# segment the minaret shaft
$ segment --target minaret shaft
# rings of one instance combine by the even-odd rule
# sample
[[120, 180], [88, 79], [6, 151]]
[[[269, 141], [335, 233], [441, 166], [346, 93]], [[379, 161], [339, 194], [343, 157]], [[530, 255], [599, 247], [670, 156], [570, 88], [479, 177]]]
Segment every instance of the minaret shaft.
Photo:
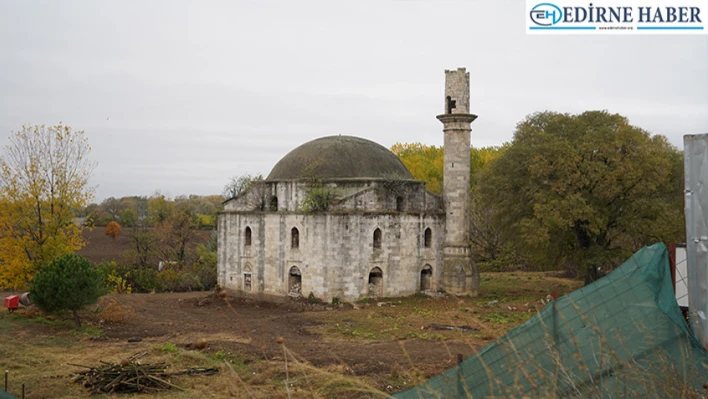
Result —
[[446, 70], [445, 99], [445, 113], [436, 117], [444, 124], [444, 176], [443, 199], [446, 214], [444, 248], [444, 261], [441, 284], [445, 290], [451, 293], [477, 295], [479, 286], [479, 276], [470, 255], [469, 217], [470, 211], [470, 140], [471, 124], [477, 117], [469, 113], [469, 75], [463, 67], [452, 71]]

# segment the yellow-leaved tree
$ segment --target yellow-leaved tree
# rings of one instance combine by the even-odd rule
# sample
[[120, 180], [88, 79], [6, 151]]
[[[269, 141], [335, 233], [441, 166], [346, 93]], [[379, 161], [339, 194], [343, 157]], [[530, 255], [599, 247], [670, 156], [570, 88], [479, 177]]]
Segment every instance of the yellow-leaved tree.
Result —
[[392, 146], [391, 150], [404, 164], [411, 173], [415, 179], [426, 182], [426, 189], [436, 194], [441, 194], [443, 187], [443, 178], [444, 152], [442, 147], [431, 146], [415, 142], [417, 143], [397, 143]]
[[61, 123], [57, 126], [25, 125], [9, 137], [9, 143], [0, 156], [0, 288], [24, 289], [39, 267], [62, 255], [78, 250], [84, 245], [81, 233], [83, 228], [76, 218], [75, 211], [84, 208], [93, 197], [94, 188], [89, 186], [89, 178], [96, 164], [87, 158], [90, 148], [83, 131], [75, 131]]

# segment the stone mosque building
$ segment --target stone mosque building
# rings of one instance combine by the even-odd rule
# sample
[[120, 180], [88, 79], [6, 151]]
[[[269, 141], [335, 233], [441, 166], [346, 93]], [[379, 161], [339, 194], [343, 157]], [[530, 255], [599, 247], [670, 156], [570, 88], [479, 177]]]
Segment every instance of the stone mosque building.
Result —
[[388, 149], [372, 141], [350, 136], [329, 136], [308, 142], [292, 150], [277, 163], [265, 180], [255, 182], [248, 191], [226, 201], [218, 220], [218, 282], [223, 287], [240, 292], [278, 296], [313, 296], [328, 301], [337, 298], [344, 301], [353, 301], [366, 297], [403, 296], [422, 291], [443, 289], [450, 293], [476, 295], [479, 284], [476, 268], [471, 261], [468, 229], [470, 152], [470, 126], [477, 116], [469, 113], [469, 73], [463, 68], [445, 72], [444, 113], [436, 117], [443, 123], [444, 145], [444, 186], [442, 198], [427, 191], [424, 182], [415, 180], [401, 161]]

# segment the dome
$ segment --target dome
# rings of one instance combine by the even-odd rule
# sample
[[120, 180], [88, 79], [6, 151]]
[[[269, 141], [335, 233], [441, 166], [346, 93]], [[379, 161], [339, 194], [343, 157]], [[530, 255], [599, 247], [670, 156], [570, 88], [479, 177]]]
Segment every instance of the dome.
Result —
[[349, 136], [328, 136], [311, 141], [301, 145], [291, 151], [277, 163], [271, 171], [266, 180], [306, 179], [313, 174], [322, 179], [345, 178], [352, 178], [357, 179], [364, 178], [377, 179], [384, 178], [413, 179], [413, 177], [396, 155], [386, 148], [372, 141], [361, 138]]

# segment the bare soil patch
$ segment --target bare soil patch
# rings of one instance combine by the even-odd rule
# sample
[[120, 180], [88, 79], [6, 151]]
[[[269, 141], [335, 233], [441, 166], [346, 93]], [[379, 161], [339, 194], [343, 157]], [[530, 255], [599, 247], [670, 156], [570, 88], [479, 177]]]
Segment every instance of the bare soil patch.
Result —
[[[127, 252], [134, 249], [134, 243], [130, 236], [132, 229], [128, 227], [124, 228], [119, 236], [114, 239], [105, 235], [105, 227], [101, 226], [97, 226], [90, 230], [85, 228], [82, 232], [82, 236], [87, 244], [75, 254], [84, 256], [93, 263], [99, 263], [105, 261], [112, 261], [121, 262], [125, 260], [125, 256]], [[198, 245], [207, 241], [210, 237], [211, 231], [207, 230], [195, 230], [195, 238], [188, 246], [188, 250], [192, 252]]]
[[335, 319], [349, 314], [356, 319], [363, 310], [344, 310], [319, 306], [328, 310], [306, 311], [313, 305], [295, 301], [276, 303], [231, 296], [222, 299], [214, 294], [196, 293], [169, 293], [165, 294], [138, 294], [114, 296], [118, 302], [133, 309], [135, 315], [128, 323], [104, 327], [106, 336], [119, 339], [161, 337], [185, 346], [198, 337], [206, 338], [211, 345], [228, 351], [244, 353], [263, 359], [277, 359], [283, 356], [278, 339], [282, 338], [291, 350], [315, 366], [344, 365], [356, 375], [367, 375], [375, 378], [383, 374], [387, 379], [394, 370], [409, 369], [412, 363], [419, 366], [425, 374], [433, 375], [451, 366], [452, 359], [459, 353], [466, 357], [473, 353], [480, 345], [466, 342], [455, 342], [396, 339], [380, 340], [355, 340], [322, 334], [323, 326], [330, 324], [325, 320], [336, 315]]

